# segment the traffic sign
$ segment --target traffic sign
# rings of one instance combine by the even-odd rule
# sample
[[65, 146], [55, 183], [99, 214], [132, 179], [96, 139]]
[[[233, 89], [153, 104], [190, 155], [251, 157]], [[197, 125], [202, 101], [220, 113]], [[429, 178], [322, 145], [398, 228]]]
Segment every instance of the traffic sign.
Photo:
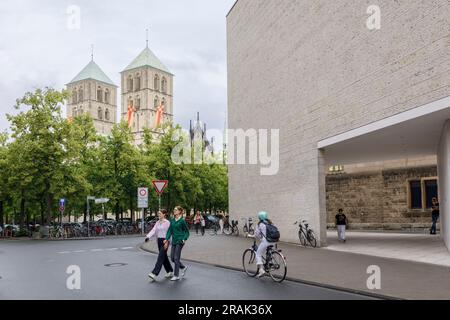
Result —
[[168, 180], [153, 180], [152, 183], [155, 188], [155, 189], [159, 196], [160, 195], [161, 195], [168, 184]]
[[138, 208], [148, 208], [148, 188], [147, 188], [141, 187], [143, 188], [138, 188]]
[[60, 212], [64, 212], [65, 208], [65, 199], [63, 198], [64, 199], [60, 199], [59, 204], [59, 208]]
[[109, 198], [97, 198], [99, 199], [95, 199], [95, 203], [98, 204], [103, 204], [109, 202]]

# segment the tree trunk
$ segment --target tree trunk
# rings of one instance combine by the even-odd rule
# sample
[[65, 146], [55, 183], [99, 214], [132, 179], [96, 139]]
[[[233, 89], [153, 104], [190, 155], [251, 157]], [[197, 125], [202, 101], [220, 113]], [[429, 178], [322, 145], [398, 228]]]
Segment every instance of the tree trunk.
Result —
[[44, 225], [44, 206], [42, 200], [40, 202], [40, 217], [41, 219], [40, 224], [41, 226]]
[[130, 198], [130, 204], [129, 202], [130, 206], [131, 220], [133, 223], [135, 220], [133, 208], [133, 200], [131, 196]]
[[[120, 210], [118, 201], [116, 201], [115, 207], [115, 211], [114, 209], [116, 216], [116, 221], [119, 221], [119, 218]], [[123, 219], [123, 214], [122, 217]]]
[[21, 229], [24, 225], [25, 221], [25, 197], [24, 190], [22, 190], [21, 193], [20, 213], [19, 220], [19, 225]]
[[45, 224], [48, 225], [49, 225], [52, 220], [52, 197], [48, 191], [46, 194], [46, 220]]
[[0, 200], [0, 226], [3, 226], [4, 224], [4, 201], [2, 200]]

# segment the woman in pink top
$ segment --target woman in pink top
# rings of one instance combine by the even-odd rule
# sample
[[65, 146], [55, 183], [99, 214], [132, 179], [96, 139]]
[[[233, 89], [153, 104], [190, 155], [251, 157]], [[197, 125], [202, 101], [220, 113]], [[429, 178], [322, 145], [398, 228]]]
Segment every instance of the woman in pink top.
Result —
[[167, 231], [170, 226], [170, 222], [166, 219], [167, 211], [163, 209], [157, 213], [159, 218], [155, 225], [145, 238], [146, 242], [156, 237], [158, 245], [159, 252], [156, 264], [152, 272], [148, 276], [152, 282], [155, 281], [161, 270], [163, 265], [167, 273], [164, 277], [169, 278], [173, 276], [173, 269], [170, 263], [169, 259], [167, 255], [167, 251], [164, 247], [164, 241], [166, 237]]

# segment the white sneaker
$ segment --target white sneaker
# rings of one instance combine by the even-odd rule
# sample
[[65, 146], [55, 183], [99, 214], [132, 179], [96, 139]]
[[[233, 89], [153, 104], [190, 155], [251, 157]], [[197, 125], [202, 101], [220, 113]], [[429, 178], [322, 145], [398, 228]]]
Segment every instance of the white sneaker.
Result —
[[172, 281], [176, 281], [180, 280], [180, 277], [174, 276], [169, 280]]
[[166, 273], [165, 278], [169, 278], [173, 277], [173, 272], [168, 272], [170, 273]]
[[188, 268], [186, 265], [184, 269], [181, 269], [182, 274], [181, 272], [181, 277], [182, 279], [185, 275]]
[[265, 271], [263, 268], [261, 268], [257, 276], [259, 278], [265, 275], [266, 272]]
[[149, 273], [148, 276], [149, 278], [152, 282], [156, 280], [156, 275], [152, 273]]

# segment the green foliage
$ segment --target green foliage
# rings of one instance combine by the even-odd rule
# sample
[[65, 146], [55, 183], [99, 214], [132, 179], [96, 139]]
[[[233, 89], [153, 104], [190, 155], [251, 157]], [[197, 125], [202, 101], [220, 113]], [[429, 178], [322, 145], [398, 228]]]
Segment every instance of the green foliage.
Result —
[[[135, 212], [136, 208], [137, 188], [143, 186], [151, 187], [151, 179], [169, 179], [169, 185], [162, 196], [162, 206], [170, 210], [178, 204], [188, 209], [204, 210], [228, 210], [227, 166], [216, 164], [177, 164], [172, 161], [172, 153], [179, 142], [188, 138], [184, 137], [176, 138], [179, 127], [166, 124], [159, 128], [160, 133], [151, 132], [147, 130], [144, 134], [144, 143], [139, 147], [135, 146], [128, 125], [123, 122], [114, 126], [111, 135], [107, 137], [97, 135], [91, 118], [86, 113], [68, 121], [61, 116], [61, 108], [68, 96], [67, 91], [60, 92], [50, 88], [27, 93], [22, 98], [17, 100], [16, 108], [21, 111], [16, 115], [7, 115], [10, 125], [10, 136], [0, 132], [0, 224], [5, 217], [11, 223], [14, 216], [15, 223], [24, 225], [26, 221], [35, 221], [49, 223], [59, 216], [58, 207], [58, 198], [67, 199], [66, 212], [82, 215], [86, 213], [86, 196], [106, 197], [111, 199], [106, 206], [106, 211], [115, 213], [117, 218], [123, 212]], [[155, 191], [150, 191], [149, 210], [155, 211], [158, 206], [158, 199]], [[99, 213], [98, 208], [93, 207], [94, 213]]]

